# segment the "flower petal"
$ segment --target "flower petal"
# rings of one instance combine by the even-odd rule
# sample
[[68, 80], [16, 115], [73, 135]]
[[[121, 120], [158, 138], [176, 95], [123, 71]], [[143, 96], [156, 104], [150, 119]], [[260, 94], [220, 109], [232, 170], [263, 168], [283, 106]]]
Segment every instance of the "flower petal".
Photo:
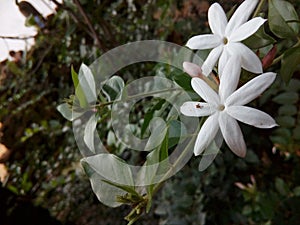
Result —
[[266, 20], [260, 17], [256, 17], [245, 23], [239, 27], [235, 29], [233, 33], [229, 35], [229, 40], [233, 42], [236, 42], [244, 40], [249, 37], [257, 31]]
[[226, 27], [228, 22], [227, 23], [227, 18], [225, 13], [221, 6], [217, 3], [215, 3], [211, 5], [208, 11], [208, 21], [211, 29], [214, 34], [217, 34], [221, 36], [222, 37], [224, 36]]
[[206, 82], [199, 78], [192, 78], [191, 83], [192, 87], [198, 95], [208, 103], [209, 103], [216, 106], [219, 105], [220, 100], [218, 95]]
[[264, 112], [250, 107], [242, 106], [231, 106], [227, 108], [227, 113], [234, 118], [239, 121], [259, 128], [271, 128], [277, 126], [276, 122], [275, 121], [271, 116]]
[[207, 103], [202, 102], [198, 102], [188, 101], [190, 102], [185, 102], [180, 108], [180, 112], [186, 116], [198, 117], [207, 116], [213, 114], [216, 110], [216, 108]]
[[228, 36], [234, 32], [234, 30], [247, 21], [254, 10], [259, 0], [245, 0], [237, 9], [232, 16], [229, 21], [225, 31], [225, 35]]
[[207, 119], [202, 126], [196, 140], [194, 148], [194, 152], [195, 156], [197, 156], [201, 154], [209, 145], [215, 137], [219, 129], [218, 118], [219, 113], [215, 113], [207, 118]]
[[225, 141], [230, 149], [238, 156], [241, 157], [245, 157], [246, 153], [246, 145], [244, 140], [243, 135], [237, 121], [233, 118], [224, 111], [220, 113], [219, 120], [219, 125]]
[[262, 68], [262, 64], [260, 60], [256, 54], [243, 44], [241, 43], [230, 43], [229, 45], [228, 43], [227, 49], [230, 53], [232, 55], [240, 55], [242, 59], [241, 64], [242, 68], [246, 69], [248, 71], [255, 73], [261, 73], [263, 72]]
[[223, 103], [226, 99], [229, 96], [235, 91], [238, 85], [241, 71], [241, 60], [239, 56], [234, 55], [230, 57], [222, 73], [220, 80], [219, 92], [220, 100]]
[[196, 64], [189, 62], [183, 62], [183, 67], [184, 71], [190, 75], [192, 77], [201, 77], [203, 76], [202, 73], [201, 67]]
[[218, 60], [218, 59], [222, 53], [223, 49], [223, 45], [221, 45], [215, 48], [210, 52], [208, 56], [204, 62], [202, 66], [202, 71], [205, 76], [208, 76], [211, 72], [213, 68], [216, 64]]
[[224, 68], [227, 63], [229, 59], [230, 55], [228, 52], [227, 47], [227, 45], [225, 45], [223, 49], [223, 51], [219, 59], [218, 66], [218, 72], [220, 79], [223, 73]]
[[236, 105], [236, 106], [240, 105], [244, 105], [248, 103], [254, 99], [267, 89], [274, 81], [276, 77], [276, 73], [269, 72], [258, 76], [248, 82], [237, 90], [226, 99], [225, 104], [227, 106]]
[[189, 39], [186, 45], [188, 47], [191, 49], [209, 49], [217, 47], [222, 41], [221, 37], [219, 35], [211, 34], [206, 34], [204, 35], [198, 35], [193, 37]]

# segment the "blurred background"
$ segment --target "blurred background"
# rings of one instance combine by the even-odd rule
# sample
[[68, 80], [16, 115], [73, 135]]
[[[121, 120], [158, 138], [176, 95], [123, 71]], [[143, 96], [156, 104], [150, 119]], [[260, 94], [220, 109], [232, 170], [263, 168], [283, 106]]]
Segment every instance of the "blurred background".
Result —
[[[127, 224], [123, 219], [130, 211], [130, 207], [109, 208], [101, 204], [93, 194], [90, 184], [79, 163], [81, 156], [75, 142], [72, 131], [72, 124], [64, 119], [55, 108], [74, 91], [71, 75], [71, 65], [77, 72], [82, 62], [89, 65], [102, 54], [117, 46], [139, 40], [163, 40], [182, 45], [193, 35], [210, 32], [207, 21], [207, 10], [214, 1], [202, 0], [68, 0], [61, 1], [51, 0], [20, 1], [1, 0], [0, 5], [0, 49], [1, 53], [0, 80], [0, 224], [7, 225], [62, 224], [87, 225], [110, 225]], [[152, 211], [135, 224], [163, 225], [240, 224], [300, 224], [300, 117], [299, 108], [300, 70], [299, 66], [288, 86], [278, 79], [272, 87], [252, 104], [273, 116], [279, 124], [280, 128], [261, 130], [244, 125], [241, 126], [247, 141], [248, 153], [245, 159], [236, 158], [225, 146], [223, 152], [205, 172], [198, 172], [199, 158], [193, 158], [182, 170], [169, 180], [154, 199]], [[127, 80], [138, 78], [139, 74], [147, 74], [149, 66], [129, 68], [123, 72]], [[227, 13], [240, 1], [218, 1]], [[290, 1], [299, 13], [300, 1]], [[268, 70], [277, 72], [280, 65], [275, 65]], [[279, 55], [281, 46], [288, 47], [291, 43], [285, 42], [279, 45]], [[113, 152], [114, 144], [109, 147]]]

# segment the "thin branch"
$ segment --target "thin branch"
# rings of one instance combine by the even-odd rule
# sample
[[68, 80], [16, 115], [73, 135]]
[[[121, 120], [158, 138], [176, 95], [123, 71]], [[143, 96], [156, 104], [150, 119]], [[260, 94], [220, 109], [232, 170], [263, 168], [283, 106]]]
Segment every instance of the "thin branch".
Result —
[[92, 24], [89, 18], [88, 17], [88, 16], [83, 9], [79, 1], [78, 0], [74, 0], [74, 1], [77, 6], [80, 13], [83, 17], [84, 20], [86, 24], [89, 28], [93, 35], [94, 39], [95, 39], [98, 46], [100, 48], [104, 50], [105, 50], [105, 48], [101, 42], [96, 32], [96, 31], [92, 25]]
[[10, 36], [0, 36], [1, 39], [9, 39], [22, 40], [26, 40], [31, 39], [37, 37], [35, 36], [28, 36], [24, 37]]
[[71, 17], [77, 25], [87, 33], [90, 37], [94, 39], [94, 35], [93, 34], [85, 25], [81, 23], [81, 19], [79, 18], [78, 17], [77, 13], [74, 13], [72, 9], [71, 8], [67, 6], [62, 3], [59, 3], [59, 2], [55, 0], [50, 0], [55, 4], [56, 4], [57, 7], [67, 11], [67, 13], [68, 11]]

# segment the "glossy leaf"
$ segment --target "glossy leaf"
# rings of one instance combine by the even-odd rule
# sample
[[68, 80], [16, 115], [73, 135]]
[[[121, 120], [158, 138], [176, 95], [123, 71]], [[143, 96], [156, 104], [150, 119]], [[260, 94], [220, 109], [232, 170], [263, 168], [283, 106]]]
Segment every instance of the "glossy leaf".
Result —
[[296, 106], [294, 105], [284, 105], [282, 106], [278, 109], [278, 111], [279, 115], [292, 116], [297, 114], [298, 110]]
[[300, 47], [296, 47], [294, 48], [288, 49], [284, 54], [282, 59], [281, 62], [281, 67], [280, 74], [283, 80], [287, 83], [289, 83], [289, 82], [297, 68], [299, 68], [300, 62]]
[[[85, 98], [87, 102], [83, 103], [86, 104], [83, 106], [87, 106], [88, 103], [91, 103], [97, 101], [96, 88], [94, 77], [89, 67], [84, 64], [82, 64], [80, 68], [78, 76], [79, 84], [84, 94]], [[82, 104], [81, 106], [83, 107]], [[81, 101], [80, 103], [82, 103]], [[77, 88], [76, 89], [77, 91]]]
[[78, 75], [74, 69], [75, 68], [71, 67], [71, 73], [73, 82], [75, 89], [75, 95], [79, 101], [80, 106], [83, 108], [85, 108], [87, 105], [87, 101], [81, 86], [79, 83], [79, 80]]
[[286, 1], [282, 0], [269, 0], [269, 10], [268, 19], [270, 28], [273, 33], [280, 38], [290, 38], [296, 36], [299, 32], [299, 23], [295, 22], [300, 20], [295, 9], [292, 4]]
[[258, 49], [272, 44], [275, 43], [275, 39], [268, 35], [265, 31], [264, 27], [262, 25], [257, 32], [245, 40], [243, 42], [248, 46], [253, 49]]
[[277, 123], [281, 126], [289, 128], [292, 127], [294, 127], [296, 122], [295, 118], [288, 116], [280, 116], [276, 118]]
[[117, 201], [117, 196], [121, 196], [126, 194], [127, 192], [117, 187], [111, 185], [106, 182], [102, 181], [104, 179], [100, 174], [96, 173], [95, 169], [93, 168], [83, 159], [82, 161], [81, 159], [81, 163], [88, 177], [89, 177], [93, 192], [94, 192], [100, 202], [110, 207], [117, 207], [123, 204]]
[[117, 76], [114, 76], [110, 78], [110, 79], [105, 82], [102, 88], [102, 90], [107, 98], [108, 98], [108, 101], [113, 101], [118, 99], [121, 94], [123, 90], [125, 85], [123, 80], [121, 77]]
[[286, 92], [282, 93], [278, 95], [272, 99], [273, 101], [279, 104], [286, 105], [294, 104], [298, 102], [299, 97], [297, 93], [293, 92]]
[[72, 121], [77, 118], [81, 116], [84, 113], [78, 112], [73, 111], [75, 110], [71, 110], [70, 106], [66, 103], [64, 103], [57, 106], [57, 109], [61, 114], [64, 118], [70, 121]]

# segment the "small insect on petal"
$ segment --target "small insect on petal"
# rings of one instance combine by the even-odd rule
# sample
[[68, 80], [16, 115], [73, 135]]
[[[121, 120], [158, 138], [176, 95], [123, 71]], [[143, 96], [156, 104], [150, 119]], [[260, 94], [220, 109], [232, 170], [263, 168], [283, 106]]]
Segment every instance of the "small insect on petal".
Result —
[[199, 104], [198, 105], [197, 103], [196, 108], [200, 109], [204, 107]]

